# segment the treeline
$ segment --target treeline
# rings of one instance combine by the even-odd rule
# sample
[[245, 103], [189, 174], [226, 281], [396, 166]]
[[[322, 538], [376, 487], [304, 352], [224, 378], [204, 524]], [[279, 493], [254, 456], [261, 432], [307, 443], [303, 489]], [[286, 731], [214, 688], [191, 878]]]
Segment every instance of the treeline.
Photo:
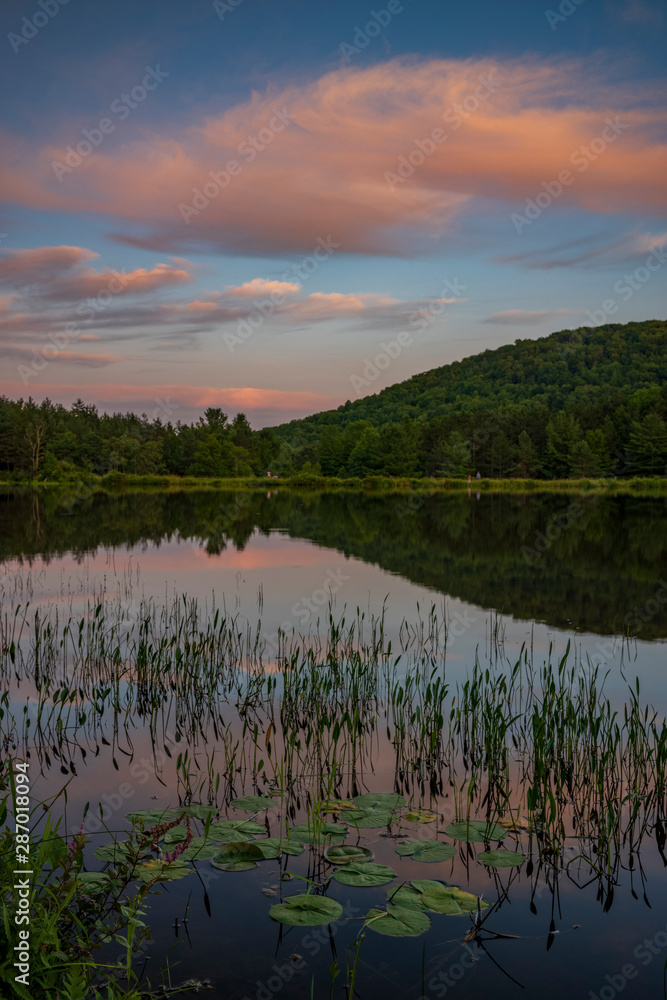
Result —
[[264, 476], [268, 470], [283, 477], [302, 472], [330, 477], [401, 476], [475, 476], [549, 479], [604, 476], [667, 475], [667, 322], [652, 321], [560, 332], [539, 340], [520, 341], [417, 376], [353, 403], [272, 429], [253, 430], [242, 412], [230, 420], [219, 408], [209, 408], [196, 424], [171, 423], [132, 414], [100, 414], [95, 406], [78, 400], [69, 410], [58, 404], [0, 398], [0, 471], [6, 478], [47, 480], [72, 479], [82, 473], [191, 476], [212, 478]]
[[130, 413], [100, 414], [96, 406], [79, 400], [69, 409], [47, 400], [38, 405], [32, 399], [13, 401], [2, 396], [0, 400], [0, 467], [10, 479], [64, 480], [75, 478], [84, 472], [100, 475], [119, 472], [146, 476], [163, 474], [209, 477], [242, 477], [264, 474], [281, 447], [271, 430], [254, 431], [243, 413], [237, 414], [231, 422], [220, 408], [209, 408], [196, 424], [171, 423]]
[[481, 473], [484, 477], [560, 478], [586, 476], [666, 475], [667, 469], [667, 323], [660, 320], [559, 332], [542, 339], [517, 342], [414, 377], [377, 394], [276, 428], [276, 433], [298, 454], [319, 465], [322, 475], [460, 475]]

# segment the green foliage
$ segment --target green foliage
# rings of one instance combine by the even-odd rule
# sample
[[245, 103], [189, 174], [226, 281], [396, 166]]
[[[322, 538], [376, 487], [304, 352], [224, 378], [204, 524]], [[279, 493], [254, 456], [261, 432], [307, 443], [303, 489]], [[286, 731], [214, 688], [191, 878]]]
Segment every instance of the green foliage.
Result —
[[667, 467], [667, 323], [658, 320], [562, 331], [537, 340], [522, 340], [425, 373], [338, 408], [277, 427], [273, 430], [293, 458], [315, 448], [324, 477], [444, 475], [502, 478], [509, 476], [556, 478], [607, 475], [627, 477], [634, 474], [665, 475]]

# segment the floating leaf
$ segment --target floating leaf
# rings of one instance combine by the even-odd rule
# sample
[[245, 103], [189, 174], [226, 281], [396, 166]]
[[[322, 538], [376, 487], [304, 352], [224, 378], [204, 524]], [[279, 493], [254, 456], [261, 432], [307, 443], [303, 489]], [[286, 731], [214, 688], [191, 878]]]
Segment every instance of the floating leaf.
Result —
[[456, 850], [453, 845], [441, 841], [428, 839], [420, 840], [416, 839], [412, 839], [403, 842], [396, 847], [397, 853], [402, 856], [412, 856], [413, 860], [424, 862], [438, 862], [448, 860], [455, 856]]
[[298, 926], [318, 926], [328, 924], [342, 916], [343, 909], [340, 903], [327, 897], [308, 894], [288, 897], [281, 903], [274, 904], [270, 909], [270, 916], [279, 922]]
[[385, 810], [392, 811], [397, 809], [406, 805], [406, 801], [403, 796], [397, 793], [376, 793], [372, 792], [359, 795], [354, 798], [355, 805], [364, 809], [370, 809], [379, 807]]
[[423, 910], [425, 909], [421, 892], [411, 886], [402, 885], [398, 889], [390, 888], [387, 890], [388, 898], [388, 902], [396, 905], [413, 909]]
[[303, 843], [308, 843], [317, 842], [328, 839], [337, 838], [343, 839], [347, 834], [347, 828], [341, 824], [327, 823], [319, 826], [317, 830], [307, 824], [302, 824], [292, 827], [289, 832], [290, 839], [294, 839]]
[[213, 805], [195, 804], [194, 805], [184, 806], [179, 809], [179, 813], [185, 812], [188, 815], [198, 819], [205, 820], [211, 815], [217, 814], [217, 807]]
[[95, 895], [99, 893], [108, 891], [110, 884], [109, 876], [103, 872], [82, 872], [77, 875], [76, 885], [77, 891], [89, 895]]
[[126, 818], [131, 822], [136, 822], [143, 821], [146, 826], [151, 826], [162, 822], [166, 822], [175, 818], [178, 814], [172, 810], [166, 809], [149, 809], [128, 814]]
[[437, 814], [431, 810], [423, 809], [410, 810], [405, 816], [404, 819], [409, 822], [426, 823], [434, 822], [437, 818]]
[[443, 882], [434, 880], [412, 880], [412, 886], [421, 893], [422, 893], [432, 888], [439, 888], [443, 886]]
[[268, 796], [246, 796], [238, 798], [232, 802], [232, 806], [237, 809], [255, 812], [264, 809], [272, 808], [276, 805], [276, 801], [272, 798]]
[[214, 858], [211, 863], [214, 867], [220, 870], [233, 872], [238, 871], [244, 871], [258, 867], [256, 862], [249, 861], [245, 862], [241, 861], [237, 862], [222, 862], [218, 863]]
[[193, 838], [191, 844], [184, 852], [179, 855], [178, 860], [186, 861], [203, 860], [211, 858], [217, 854], [220, 850], [220, 845], [216, 845], [202, 838]]
[[265, 832], [265, 827], [261, 824], [252, 820], [242, 820], [224, 820], [211, 823], [209, 829], [209, 839], [214, 840], [231, 842], [236, 841], [247, 841], [251, 835]]
[[252, 842], [260, 851], [265, 859], [277, 859], [280, 855], [280, 849], [277, 843], [274, 842], [277, 838], [266, 838]]
[[325, 812], [338, 813], [344, 811], [353, 810], [357, 807], [349, 800], [327, 800], [320, 805], [320, 811], [324, 813]]
[[101, 846], [94, 851], [94, 855], [100, 860], [105, 862], [120, 863], [128, 861], [131, 854], [137, 847], [129, 841], [122, 842], [112, 842]]
[[171, 828], [164, 836], [164, 840], [165, 844], [182, 842], [187, 835], [188, 831], [187, 826], [182, 825]]
[[270, 845], [276, 847], [281, 853], [289, 855], [298, 856], [304, 851], [304, 845], [299, 841], [285, 838], [269, 837], [255, 842], [262, 850], [262, 845]]
[[483, 852], [477, 855], [478, 860], [487, 865], [500, 868], [519, 867], [526, 861], [526, 856], [522, 854], [503, 849]]
[[471, 820], [451, 823], [445, 830], [445, 833], [453, 839], [465, 841], [469, 843], [481, 843], [487, 840], [500, 840], [504, 838], [506, 834], [502, 827], [492, 823], [482, 820]]
[[346, 822], [360, 829], [371, 829], [389, 826], [394, 818], [393, 813], [383, 808], [371, 809], [356, 810], [345, 814]]
[[383, 934], [396, 937], [419, 936], [430, 928], [430, 920], [425, 912], [412, 907], [389, 905], [386, 910], [372, 909], [366, 915], [367, 924], [368, 928]]
[[212, 860], [215, 867], [220, 867], [229, 863], [244, 862], [253, 862], [264, 860], [265, 856], [257, 842], [252, 841], [225, 844], [220, 847]]
[[425, 891], [422, 895], [422, 903], [429, 909], [435, 912], [450, 915], [461, 914], [463, 911], [455, 897], [453, 888], [442, 885], [437, 888], [431, 888]]
[[169, 863], [158, 860], [153, 860], [141, 863], [135, 868], [134, 875], [135, 879], [146, 883], [151, 882], [157, 879], [159, 882], [177, 880], [191, 873], [193, 869], [179, 860]]
[[338, 865], [345, 865], [357, 861], [368, 862], [373, 860], [373, 853], [370, 849], [353, 845], [332, 845], [324, 851], [324, 858], [331, 863]]
[[334, 872], [332, 878], [343, 884], [352, 886], [367, 887], [383, 885], [395, 878], [395, 872], [387, 866], [372, 862], [353, 862]]

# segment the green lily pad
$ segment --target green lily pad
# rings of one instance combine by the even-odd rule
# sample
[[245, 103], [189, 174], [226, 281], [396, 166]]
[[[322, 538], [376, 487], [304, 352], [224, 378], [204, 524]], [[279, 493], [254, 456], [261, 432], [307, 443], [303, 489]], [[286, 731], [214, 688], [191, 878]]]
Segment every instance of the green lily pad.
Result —
[[303, 843], [309, 843], [318, 842], [334, 838], [344, 839], [347, 834], [347, 828], [341, 824], [327, 823], [318, 827], [317, 833], [313, 827], [306, 824], [300, 824], [290, 828], [289, 835], [290, 839], [294, 839]]
[[277, 848], [280, 853], [295, 856], [300, 855], [304, 850], [304, 845], [299, 841], [285, 838], [269, 837], [255, 842], [262, 850], [262, 845], [266, 846], [270, 845]]
[[281, 903], [274, 904], [270, 909], [270, 916], [279, 922], [298, 926], [318, 926], [328, 924], [342, 916], [343, 909], [340, 903], [327, 897], [308, 894], [288, 897]]
[[368, 928], [389, 936], [403, 937], [418, 936], [427, 931], [431, 925], [429, 917], [422, 911], [412, 907], [389, 905], [386, 910], [376, 909], [371, 909], [366, 915], [367, 924]]
[[211, 823], [209, 828], [208, 835], [210, 840], [214, 840], [231, 842], [236, 841], [245, 841], [255, 834], [260, 834], [265, 832], [265, 826], [253, 820], [242, 820], [224, 820]]
[[340, 865], [346, 865], [350, 863], [359, 861], [364, 862], [368, 862], [373, 860], [373, 853], [370, 849], [353, 845], [331, 845], [324, 852], [324, 856], [326, 860], [333, 864]]
[[411, 886], [403, 885], [397, 889], [393, 888], [387, 889], [388, 898], [388, 902], [403, 907], [421, 910], [425, 909], [423, 902], [422, 893]]
[[354, 798], [354, 804], [363, 809], [381, 808], [385, 810], [392, 811], [397, 809], [406, 805], [406, 801], [403, 796], [397, 793], [377, 793], [371, 792], [358, 795]]
[[149, 809], [130, 813], [125, 817], [131, 822], [143, 821], [146, 826], [150, 826], [169, 821], [175, 818], [179, 814], [169, 809], [166, 808], [162, 809]]
[[345, 819], [347, 823], [361, 829], [371, 829], [389, 826], [394, 818], [393, 813], [383, 808], [371, 809], [356, 810], [345, 813]]
[[341, 884], [363, 887], [369, 887], [383, 885], [393, 880], [397, 874], [387, 866], [372, 862], [353, 862], [334, 872], [332, 877]]
[[188, 830], [186, 825], [180, 825], [170, 829], [164, 836], [164, 843], [166, 844], [182, 842], [187, 835]]
[[255, 812], [264, 809], [272, 808], [276, 805], [276, 801], [272, 798], [268, 796], [246, 796], [238, 798], [232, 802], [232, 806], [237, 809]]
[[157, 879], [160, 882], [177, 880], [191, 873], [193, 869], [179, 859], [171, 863], [166, 863], [160, 860], [153, 860], [141, 863], [136, 868], [134, 872], [134, 878], [145, 883], [151, 882]]
[[327, 800], [320, 805], [320, 811], [325, 812], [338, 813], [344, 811], [353, 810], [357, 807], [349, 800]]
[[266, 859], [265, 855], [256, 841], [248, 841], [224, 844], [220, 846], [213, 858], [213, 862], [216, 866], [232, 862], [254, 862]]
[[422, 893], [432, 888], [441, 888], [444, 882], [433, 880], [412, 880], [411, 884], [416, 889], [421, 893]]
[[76, 882], [76, 888], [78, 892], [89, 895], [96, 895], [102, 892], [108, 891], [110, 884], [109, 876], [103, 872], [80, 872], [77, 877]]
[[414, 860], [424, 862], [440, 862], [450, 859], [456, 855], [456, 848], [452, 845], [438, 840], [426, 839], [422, 840], [412, 839], [403, 842], [396, 847], [397, 853], [402, 856], [411, 856]]
[[437, 820], [437, 814], [431, 810], [423, 809], [416, 809], [410, 811], [405, 815], [404, 819], [409, 822], [416, 822], [421, 824], [433, 822]]
[[218, 862], [214, 859], [212, 859], [211, 863], [216, 869], [233, 872], [250, 870], [250, 869], [258, 867], [257, 863], [252, 861], [224, 862]]
[[194, 805], [185, 806], [180, 808], [177, 814], [184, 812], [188, 815], [201, 820], [205, 820], [218, 812], [216, 805], [192, 804]]
[[478, 860], [487, 865], [500, 868], [519, 867], [526, 861], [526, 856], [522, 854], [503, 849], [483, 852], [477, 855]]
[[213, 844], [203, 838], [194, 838], [190, 845], [184, 852], [180, 854], [177, 860], [181, 861], [189, 861], [210, 859], [220, 851], [220, 845]]
[[501, 840], [506, 836], [506, 832], [501, 826], [482, 820], [470, 820], [469, 822], [465, 821], [451, 823], [445, 830], [445, 833], [453, 839], [464, 841], [470, 843], [482, 843], [488, 840]]
[[451, 888], [442, 885], [437, 888], [432, 888], [425, 891], [422, 895], [422, 901], [425, 907], [435, 912], [450, 915], [461, 914], [463, 911], [455, 897], [454, 892]]
[[121, 842], [112, 842], [101, 846], [94, 851], [95, 857], [104, 862], [110, 862], [118, 864], [128, 861], [131, 854], [137, 847], [129, 841], [123, 841]]

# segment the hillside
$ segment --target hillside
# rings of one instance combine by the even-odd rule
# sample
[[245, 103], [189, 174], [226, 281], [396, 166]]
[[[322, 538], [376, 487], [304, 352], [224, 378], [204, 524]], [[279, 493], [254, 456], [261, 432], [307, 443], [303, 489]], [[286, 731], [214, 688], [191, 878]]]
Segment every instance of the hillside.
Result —
[[319, 464], [324, 474], [474, 472], [480, 467], [483, 475], [547, 475], [560, 476], [639, 472], [664, 475], [667, 462], [667, 393], [667, 322], [657, 320], [561, 331], [537, 340], [521, 340], [418, 375], [354, 402], [272, 429], [293, 454], [309, 454], [312, 465]]

